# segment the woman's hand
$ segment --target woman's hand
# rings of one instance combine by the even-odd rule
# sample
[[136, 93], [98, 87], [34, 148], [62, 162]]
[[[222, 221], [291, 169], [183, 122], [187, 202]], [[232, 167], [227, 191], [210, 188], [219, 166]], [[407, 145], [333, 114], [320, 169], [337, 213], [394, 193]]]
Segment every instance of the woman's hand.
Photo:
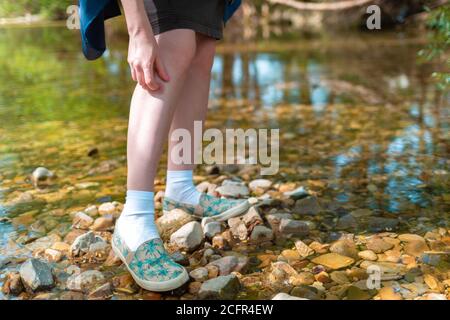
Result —
[[160, 55], [158, 45], [153, 35], [145, 34], [131, 35], [129, 42], [128, 62], [130, 66], [133, 80], [138, 82], [145, 90], [153, 92], [162, 89], [162, 84], [160, 80], [167, 82], [169, 81], [169, 76]]

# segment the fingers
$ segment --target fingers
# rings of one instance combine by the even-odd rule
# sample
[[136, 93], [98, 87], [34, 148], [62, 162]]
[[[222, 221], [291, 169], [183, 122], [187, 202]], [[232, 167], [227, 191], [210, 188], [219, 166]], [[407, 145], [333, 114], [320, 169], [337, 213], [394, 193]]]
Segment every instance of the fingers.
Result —
[[160, 86], [156, 80], [154, 69], [154, 67], [150, 66], [148, 66], [143, 69], [145, 82], [146, 85], [150, 90], [155, 91], [159, 90]]
[[168, 82], [170, 79], [167, 71], [164, 65], [164, 64], [160, 58], [161, 57], [157, 57], [155, 60], [155, 68], [158, 75], [163, 81]]

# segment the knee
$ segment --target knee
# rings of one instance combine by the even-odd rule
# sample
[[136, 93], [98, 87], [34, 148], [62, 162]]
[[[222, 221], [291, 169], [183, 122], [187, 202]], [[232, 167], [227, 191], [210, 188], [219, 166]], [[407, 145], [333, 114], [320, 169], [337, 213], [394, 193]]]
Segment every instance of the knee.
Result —
[[195, 38], [188, 33], [184, 34], [181, 30], [177, 30], [180, 34], [175, 37], [163, 37], [159, 38], [159, 47], [162, 60], [171, 78], [177, 78], [187, 73], [196, 55], [196, 47]]
[[213, 65], [215, 53], [215, 40], [211, 39], [211, 40], [206, 41], [197, 46], [197, 50], [195, 55], [191, 63], [191, 72], [195, 72], [198, 77], [205, 78], [209, 78], [211, 74], [211, 70]]

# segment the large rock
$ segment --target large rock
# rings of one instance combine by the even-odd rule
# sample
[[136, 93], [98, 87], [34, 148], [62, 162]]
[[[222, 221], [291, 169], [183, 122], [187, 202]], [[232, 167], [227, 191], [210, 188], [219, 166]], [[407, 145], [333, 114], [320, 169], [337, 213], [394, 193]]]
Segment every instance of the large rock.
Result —
[[376, 253], [382, 253], [393, 248], [395, 246], [391, 243], [387, 242], [382, 239], [377, 237], [374, 237], [370, 239], [366, 242], [367, 249], [371, 250]]
[[171, 243], [180, 249], [188, 251], [192, 251], [196, 249], [202, 242], [204, 237], [202, 229], [200, 223], [195, 221], [191, 221], [179, 229], [171, 235], [170, 240]]
[[94, 234], [95, 233], [91, 231], [78, 236], [72, 244], [70, 249], [70, 253], [72, 257], [80, 256], [89, 252], [95, 251], [99, 251], [100, 248], [106, 249], [108, 245], [106, 241], [101, 237]]
[[239, 291], [241, 286], [238, 278], [234, 275], [228, 275], [226, 276], [220, 276], [216, 278], [205, 281], [201, 286], [199, 292], [199, 299], [220, 300], [230, 300], [235, 298]]
[[167, 241], [173, 233], [186, 224], [194, 220], [194, 219], [191, 215], [180, 209], [174, 209], [157, 219], [156, 223], [160, 234], [163, 240]]
[[100, 271], [94, 270], [89, 270], [83, 272], [79, 274], [74, 274], [68, 278], [66, 285], [69, 290], [85, 292], [88, 292], [99, 284], [103, 283], [105, 279], [103, 275]]
[[13, 272], [7, 274], [2, 287], [2, 291], [3, 293], [8, 295], [10, 294], [15, 295], [19, 295], [24, 289], [21, 278], [19, 273], [15, 272]]
[[20, 274], [23, 284], [29, 288], [34, 291], [44, 290], [52, 288], [54, 285], [54, 281], [52, 273], [51, 268], [48, 264], [38, 259], [32, 258], [23, 263], [20, 268]]

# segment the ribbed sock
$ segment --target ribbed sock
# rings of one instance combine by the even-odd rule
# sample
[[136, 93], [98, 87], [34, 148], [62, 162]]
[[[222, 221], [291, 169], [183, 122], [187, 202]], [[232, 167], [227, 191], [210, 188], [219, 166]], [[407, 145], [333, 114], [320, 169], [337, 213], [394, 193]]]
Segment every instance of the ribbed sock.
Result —
[[143, 243], [151, 239], [160, 237], [154, 219], [154, 193], [152, 192], [132, 190], [128, 190], [126, 196], [126, 201], [122, 212], [116, 225], [121, 238], [132, 251], [134, 251]]
[[165, 196], [179, 202], [187, 203], [191, 205], [198, 205], [200, 198], [201, 194], [195, 187], [193, 180], [193, 170], [181, 170], [177, 171], [167, 170], [167, 178], [166, 185]]

